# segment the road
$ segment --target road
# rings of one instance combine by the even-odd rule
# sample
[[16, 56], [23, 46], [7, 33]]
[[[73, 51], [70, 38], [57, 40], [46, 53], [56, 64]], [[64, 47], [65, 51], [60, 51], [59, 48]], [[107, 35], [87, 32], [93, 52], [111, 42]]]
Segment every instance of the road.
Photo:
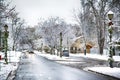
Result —
[[[100, 66], [98, 65], [103, 66], [108, 66], [108, 62], [107, 61], [94, 59], [86, 58], [78, 56], [71, 56], [69, 58], [74, 60], [72, 61], [78, 61], [78, 63], [74, 62], [76, 63], [73, 63], [65, 64], [66, 65], [77, 68], [81, 69], [85, 69], [83, 68], [87, 67]], [[63, 64], [65, 63], [61, 63]]]
[[88, 72], [78, 69], [62, 65], [63, 64], [59, 64], [53, 61], [51, 61], [43, 57], [39, 56], [35, 54], [27, 54], [28, 57], [26, 58], [21, 59], [19, 68], [18, 69], [16, 73], [16, 75], [14, 79], [15, 80], [115, 80], [113, 79], [108, 78], [110, 77], [105, 76], [92, 73]]

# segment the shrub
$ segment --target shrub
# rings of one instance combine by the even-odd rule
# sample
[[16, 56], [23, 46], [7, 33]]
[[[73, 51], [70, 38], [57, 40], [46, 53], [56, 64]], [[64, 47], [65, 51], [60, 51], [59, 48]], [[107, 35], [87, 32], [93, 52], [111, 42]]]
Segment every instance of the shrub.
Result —
[[47, 54], [48, 53], [50, 52], [50, 48], [46, 46], [45, 45], [44, 50]]

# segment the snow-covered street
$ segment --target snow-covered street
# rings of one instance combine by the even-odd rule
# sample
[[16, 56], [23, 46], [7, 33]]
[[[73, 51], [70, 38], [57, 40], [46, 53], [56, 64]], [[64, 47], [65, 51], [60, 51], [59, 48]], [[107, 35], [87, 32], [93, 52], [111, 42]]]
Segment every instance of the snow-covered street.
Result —
[[[64, 57], [60, 58], [59, 56], [47, 54], [44, 53], [44, 54], [37, 53], [38, 55], [43, 56], [51, 60], [55, 60], [56, 62], [61, 63], [66, 65], [67, 64], [68, 65], [73, 64], [77, 65], [79, 63], [84, 63], [88, 64], [85, 62], [83, 62], [79, 60], [81, 57], [88, 59], [101, 60], [107, 61], [108, 60], [108, 56], [104, 55], [92, 54], [83, 55], [85, 54], [70, 54], [70, 57]], [[106, 75], [111, 76], [118, 78], [120, 78], [120, 68], [118, 67], [111, 68], [107, 65], [94, 65], [90, 67], [85, 67], [83, 70], [95, 72]], [[120, 56], [114, 56], [113, 59], [114, 57], [114, 61], [120, 62]], [[73, 58], [74, 57], [76, 58]]]
[[78, 69], [62, 65], [57, 63], [53, 61], [38, 55], [34, 54], [29, 54], [27, 55], [28, 57], [21, 59], [19, 68], [18, 68], [15, 78], [15, 80], [111, 80], [109, 79], [113, 80], [117, 80], [118, 79], [113, 79], [113, 78], [101, 75], [99, 75], [91, 73]]
[[[83, 60], [84, 58], [88, 60], [90, 59], [99, 60], [108, 60], [105, 58], [109, 58], [105, 55], [101, 56], [102, 55], [87, 54], [86, 56], [82, 54], [70, 54], [70, 57], [64, 57], [64, 55], [61, 59], [59, 56], [47, 54], [44, 52], [43, 53], [36, 51], [34, 51], [36, 55], [44, 57], [48, 59], [56, 62], [61, 64], [70, 65], [74, 65], [74, 64], [78, 67], [77, 65], [80, 64], [78, 65], [83, 64], [87, 64], [87, 62]], [[24, 55], [20, 53], [22, 52], [16, 52], [13, 51], [9, 52], [10, 54], [11, 55], [9, 61], [10, 59], [10, 63], [7, 65], [2, 63], [4, 63], [3, 59], [1, 62], [0, 67], [0, 78], [1, 80], [5, 80], [8, 76], [10, 72], [16, 70], [18, 67], [18, 63], [20, 60], [20, 56], [24, 56]], [[82, 70], [89, 71], [90, 71], [106, 75], [111, 76], [116, 78], [120, 78], [119, 75], [120, 77], [120, 68], [117, 67], [111, 68], [109, 66], [103, 65], [95, 65], [91, 66], [91, 65], [87, 67], [82, 68], [84, 69]], [[120, 56], [114, 56], [114, 60], [119, 62], [120, 60]], [[29, 55], [28, 57], [30, 58], [31, 56], [31, 60], [32, 62], [34, 61], [36, 57], [32, 56]], [[25, 58], [24, 61], [26, 61]], [[37, 77], [37, 74], [36, 75]]]

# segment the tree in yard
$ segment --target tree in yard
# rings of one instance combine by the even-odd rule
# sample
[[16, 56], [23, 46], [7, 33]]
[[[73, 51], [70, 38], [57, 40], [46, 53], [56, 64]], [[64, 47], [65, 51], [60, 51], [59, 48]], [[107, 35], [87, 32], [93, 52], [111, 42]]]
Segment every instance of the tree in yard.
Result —
[[[82, 23], [87, 26], [89, 27], [93, 26], [94, 26], [96, 27], [92, 29], [96, 29], [97, 39], [99, 50], [99, 54], [101, 54], [102, 56], [103, 52], [104, 45], [105, 39], [105, 35], [107, 24], [106, 26], [107, 22], [106, 24], [107, 14], [110, 9], [112, 9], [113, 6], [110, 4], [112, 4], [112, 0], [111, 1], [107, 0], [81, 0], [82, 5], [83, 9], [82, 13], [83, 19], [84, 20], [79, 22], [81, 22], [80, 24]], [[85, 26], [84, 27], [86, 30]], [[79, 18], [81, 18], [80, 16]], [[112, 6], [109, 6], [110, 5]], [[90, 25], [91, 23], [91, 26]]]
[[60, 49], [60, 33], [62, 33], [63, 40], [63, 44], [62, 47], [68, 46], [67, 45], [67, 37], [73, 35], [73, 34], [69, 32], [71, 32], [70, 25], [66, 24], [64, 20], [59, 18], [60, 17], [53, 17], [49, 18], [48, 20], [46, 20], [37, 26], [39, 26], [39, 27], [36, 32], [38, 32], [36, 33], [42, 36], [42, 38], [46, 41], [44, 41], [46, 45], [47, 45], [51, 48], [51, 52], [54, 48], [56, 49], [58, 49], [56, 50]]
[[[106, 0], [99, 0], [101, 1], [97, 0], [93, 1], [95, 0], [88, 0], [88, 2], [90, 5], [92, 9], [93, 15], [94, 13], [95, 21], [97, 30], [97, 34], [99, 49], [99, 53], [102, 54], [103, 54], [103, 50], [104, 46], [105, 38], [106, 27], [108, 27], [105, 22], [106, 22], [107, 17], [106, 19], [108, 11], [112, 9], [113, 8], [112, 3], [112, 1]], [[109, 6], [110, 5], [112, 6]]]
[[14, 9], [15, 11], [15, 7], [10, 8], [10, 2], [4, 0], [0, 0], [0, 26], [3, 26], [3, 23], [4, 25], [10, 16], [10, 14]]
[[46, 43], [51, 47], [51, 51], [54, 49], [52, 48], [57, 48], [59, 45], [59, 41], [58, 43], [59, 37], [60, 32], [64, 32], [65, 30], [65, 26], [63, 25], [65, 25], [62, 19], [60, 19], [57, 17], [55, 18], [50, 18], [46, 21], [43, 23], [42, 28], [43, 38], [44, 38]]
[[96, 42], [96, 29], [95, 24], [94, 20], [95, 22], [93, 14], [91, 12], [90, 6], [87, 2], [86, 0], [81, 0], [81, 7], [78, 13], [74, 13], [74, 17], [77, 22], [78, 22], [79, 26], [79, 36], [81, 36], [82, 37], [84, 42], [83, 41], [84, 45], [84, 49], [86, 52], [86, 42], [91, 41], [92, 42]]
[[[1, 28], [3, 25], [7, 24], [10, 28], [9, 29], [10, 31], [9, 32], [10, 35], [11, 35], [11, 32], [14, 32], [12, 33], [13, 35], [12, 37], [13, 37], [13, 43], [14, 45], [13, 45], [13, 49], [16, 44], [16, 42], [17, 40], [16, 39], [18, 38], [15, 36], [19, 34], [20, 28], [18, 29], [18, 26], [21, 26], [21, 23], [20, 23], [20, 18], [19, 19], [17, 15], [19, 14], [15, 11], [15, 7], [12, 7], [11, 9], [10, 4], [12, 3], [8, 1], [5, 1], [5, 0], [0, 0], [0, 30], [1, 30]], [[11, 25], [11, 23], [10, 23], [12, 19], [12, 27], [10, 26]], [[15, 24], [17, 25], [14, 27]], [[13, 30], [11, 31], [11, 29]], [[9, 46], [11, 46], [10, 44]], [[13, 19], [13, 18], [15, 18]], [[14, 34], [14, 33], [16, 33]], [[8, 22], [9, 22], [9, 23]], [[18, 22], [18, 23], [17, 22]], [[10, 37], [9, 37], [10, 38]], [[11, 39], [10, 39], [11, 40]], [[1, 42], [1, 41], [0, 41]], [[8, 41], [9, 42], [9, 41]]]
[[12, 50], [14, 51], [17, 44], [18, 44], [19, 40], [19, 38], [18, 38], [20, 35], [20, 31], [22, 30], [22, 26], [23, 27], [25, 22], [23, 21], [25, 20], [21, 20], [18, 16], [18, 14], [14, 9], [13, 13], [12, 11], [10, 15], [11, 23], [11, 35], [13, 43], [12, 46]]
[[[5, 29], [3, 33], [5, 34], [3, 35], [5, 36], [1, 37], [2, 33], [2, 31], [1, 31], [3, 26], [7, 28], [9, 27], [7, 25], [9, 24], [5, 25], [8, 20], [10, 13], [10, 12], [14, 10], [14, 8], [10, 8], [9, 10], [9, 3], [6, 3], [5, 0], [0, 0], [0, 47], [2, 47], [3, 50], [4, 48], [5, 54], [4, 59], [5, 57], [5, 63], [8, 64], [7, 54], [8, 46], [8, 40], [7, 39], [9, 34], [8, 33], [7, 29]], [[2, 42], [3, 46], [1, 46], [1, 40], [2, 40]], [[2, 39], [1, 39], [1, 38], [2, 38]]]

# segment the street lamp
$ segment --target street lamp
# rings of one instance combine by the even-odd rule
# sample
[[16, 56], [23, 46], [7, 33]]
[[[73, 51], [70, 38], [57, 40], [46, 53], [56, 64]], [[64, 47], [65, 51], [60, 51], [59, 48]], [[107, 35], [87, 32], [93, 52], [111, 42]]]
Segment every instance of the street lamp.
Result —
[[110, 42], [109, 40], [110, 45], [109, 52], [109, 57], [108, 61], [109, 59], [109, 64], [112, 69], [113, 66], [113, 60], [114, 62], [113, 58], [113, 54], [112, 47], [111, 42], [112, 44], [112, 39], [113, 27], [112, 29], [113, 22], [112, 24], [113, 15], [114, 15], [112, 11], [109, 11], [108, 13], [108, 17], [110, 21], [108, 24], [109, 28], [108, 27], [109, 37]]
[[62, 36], [62, 32], [60, 32], [60, 57], [62, 57], [62, 39], [63, 41]]
[[1, 43], [2, 39], [1, 35], [2, 35], [1, 29], [0, 32], [0, 51], [2, 48], [2, 44]]
[[110, 12], [109, 10], [108, 15], [109, 20], [112, 20], [114, 15], [114, 14], [111, 10]]
[[41, 53], [43, 50], [43, 41], [41, 44]]
[[8, 46], [7, 42], [9, 42], [7, 40], [9, 33], [7, 30], [8, 30], [8, 26], [6, 24], [4, 27], [5, 31], [4, 32], [4, 42], [5, 40], [4, 44], [5, 54], [5, 58], [4, 56], [5, 60], [5, 63], [8, 64], [8, 60], [7, 55]]

